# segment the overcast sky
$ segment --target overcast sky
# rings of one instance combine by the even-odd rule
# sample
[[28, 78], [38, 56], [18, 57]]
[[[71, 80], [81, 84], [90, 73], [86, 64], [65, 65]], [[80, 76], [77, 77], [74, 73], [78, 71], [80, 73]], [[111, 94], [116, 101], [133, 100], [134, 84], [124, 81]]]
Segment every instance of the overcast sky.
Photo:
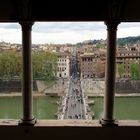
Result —
[[[53, 43], [57, 44], [70, 43], [75, 43], [80, 42], [85, 40], [96, 39], [106, 39], [106, 27], [103, 22], [38, 22], [34, 24], [32, 30], [33, 31], [32, 36], [32, 41], [34, 44]], [[0, 23], [0, 41], [2, 41], [14, 43], [21, 43], [21, 29], [19, 24], [17, 23]], [[140, 23], [122, 23], [118, 26], [118, 30], [117, 37], [119, 38], [121, 37], [136, 36], [140, 35]]]

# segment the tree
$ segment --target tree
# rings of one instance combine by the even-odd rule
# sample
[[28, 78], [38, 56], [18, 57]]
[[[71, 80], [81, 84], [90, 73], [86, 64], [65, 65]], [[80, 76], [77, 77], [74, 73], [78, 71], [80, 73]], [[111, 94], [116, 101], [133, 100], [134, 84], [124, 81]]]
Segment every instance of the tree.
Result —
[[130, 69], [131, 75], [132, 80], [139, 80], [140, 78], [140, 71], [139, 66], [137, 62], [133, 61], [130, 65]]
[[33, 78], [36, 79], [40, 79], [44, 80], [49, 81], [55, 78], [56, 74], [57, 66], [57, 58], [55, 54], [50, 52], [36, 52], [34, 53], [33, 54]]
[[[32, 59], [33, 75], [33, 79], [39, 79], [47, 81], [53, 81], [55, 78], [57, 70], [57, 56], [53, 53], [49, 52], [45, 52], [41, 51], [43, 52], [36, 52], [32, 54]], [[4, 52], [0, 54], [0, 78], [8, 78], [9, 80], [15, 76], [21, 77], [22, 73], [22, 57], [21, 53], [17, 53], [9, 51], [10, 52]]]
[[33, 52], [32, 59], [32, 64], [33, 70], [32, 68], [33, 72], [33, 77], [34, 79], [37, 78], [35, 79], [41, 78], [42, 80], [42, 76], [43, 70], [42, 71], [43, 66], [43, 62], [44, 56], [42, 53], [38, 52], [34, 53]]
[[0, 77], [3, 78], [9, 78], [9, 79], [15, 76], [21, 76], [21, 54], [12, 52], [3, 52], [5, 53], [1, 53], [0, 56]]
[[124, 73], [125, 73], [124, 64], [117, 64], [118, 72], [120, 78], [122, 78]]

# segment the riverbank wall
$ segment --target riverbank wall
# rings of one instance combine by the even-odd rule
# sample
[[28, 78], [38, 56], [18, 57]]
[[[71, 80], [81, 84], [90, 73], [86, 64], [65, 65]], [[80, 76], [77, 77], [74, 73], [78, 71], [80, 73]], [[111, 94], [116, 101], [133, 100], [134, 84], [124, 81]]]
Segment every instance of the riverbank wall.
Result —
[[[36, 92], [45, 94], [50, 96], [53, 95], [60, 96], [64, 96], [69, 84], [69, 79], [64, 79], [60, 78], [62, 79], [57, 79], [53, 84], [48, 86], [42, 81], [34, 81], [33, 84], [33, 91]], [[85, 78], [87, 79], [81, 79], [81, 86], [82, 90], [86, 96], [102, 96], [104, 95], [105, 87], [105, 81], [101, 79]], [[121, 95], [125, 96], [126, 93], [126, 96], [130, 96], [132, 95], [136, 96], [138, 95], [139, 97], [140, 89], [140, 81], [120, 80], [122, 81], [116, 81], [115, 88], [116, 86], [115, 91], [117, 96], [121, 96]], [[0, 80], [0, 94], [3, 93], [21, 92], [22, 86], [21, 81], [19, 80]]]
[[[104, 95], [105, 89], [105, 81], [101, 79], [97, 79], [88, 78], [84, 79], [81, 79], [81, 84], [82, 90], [85, 94], [87, 96], [100, 96]], [[131, 80], [119, 80], [121, 81], [116, 81], [115, 86], [115, 91], [116, 95], [120, 96], [123, 95], [127, 94], [128, 95], [134, 95], [134, 96], [140, 93], [140, 82], [138, 79], [137, 81]]]
[[44, 81], [37, 81], [37, 84], [38, 92], [43, 93], [49, 96], [64, 96], [69, 84], [69, 79], [65, 79], [59, 78], [61, 79], [57, 79], [53, 84], [49, 85], [45, 84]]
[[[57, 96], [64, 96], [69, 84], [69, 79], [65, 79], [59, 78], [61, 79], [58, 79], [51, 84], [46, 84], [46, 82], [39, 80], [37, 80], [33, 81], [33, 94], [38, 95], [36, 94], [40, 95]], [[22, 90], [22, 87], [21, 80], [17, 79], [19, 80], [0, 80], [0, 95], [2, 95], [2, 96], [9, 93], [10, 96], [20, 94]]]
[[[5, 93], [16, 92], [21, 92], [22, 88], [21, 80], [0, 80], [0, 93], [4, 93], [3, 92]], [[33, 91], [38, 91], [37, 85], [36, 81], [33, 81]]]

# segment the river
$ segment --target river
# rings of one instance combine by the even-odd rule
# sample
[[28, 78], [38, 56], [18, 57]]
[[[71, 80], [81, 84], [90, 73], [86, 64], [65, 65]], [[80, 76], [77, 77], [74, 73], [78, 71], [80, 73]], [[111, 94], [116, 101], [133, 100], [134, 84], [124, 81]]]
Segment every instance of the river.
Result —
[[[56, 118], [55, 114], [57, 111], [57, 105], [56, 103], [58, 99], [57, 97], [49, 97], [45, 96], [47, 97], [34, 97], [33, 102], [33, 112], [35, 113], [33, 113], [36, 118], [43, 119], [57, 119], [57, 116]], [[22, 115], [22, 101], [21, 97], [0, 97], [0, 119], [20, 119]]]
[[[114, 115], [116, 119], [123, 120], [140, 120], [140, 97], [117, 97], [115, 98], [114, 111]], [[91, 110], [93, 111], [95, 115], [95, 119], [99, 119], [102, 115], [103, 109], [103, 98], [99, 98], [100, 97], [96, 98], [91, 98], [94, 100], [95, 104], [91, 106]]]
[[[140, 97], [118, 97], [116, 98], [115, 99], [115, 108], [114, 106], [115, 112], [115, 118], [118, 119], [123, 119], [128, 120], [126, 119], [133, 120], [140, 120]], [[44, 96], [46, 97], [34, 97], [33, 104], [33, 108], [34, 116], [38, 119], [56, 119], [58, 118], [54, 115], [57, 111], [57, 106], [56, 101], [59, 99], [55, 97], [50, 97]], [[20, 119], [22, 115], [22, 102], [21, 97], [0, 97], [0, 119]], [[95, 104], [91, 106], [91, 108], [94, 112], [95, 116], [95, 119], [99, 119], [102, 113], [103, 109], [103, 98], [99, 97], [97, 98], [90, 98], [90, 100], [94, 100], [95, 102]]]

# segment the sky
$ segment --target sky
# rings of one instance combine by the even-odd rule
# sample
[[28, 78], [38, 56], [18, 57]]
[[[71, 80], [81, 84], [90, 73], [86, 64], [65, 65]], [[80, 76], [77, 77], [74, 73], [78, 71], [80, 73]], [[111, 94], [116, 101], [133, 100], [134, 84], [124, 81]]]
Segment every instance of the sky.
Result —
[[[33, 25], [32, 30], [32, 43], [35, 44], [42, 44], [46, 43], [53, 44], [60, 44], [71, 43], [73, 44], [87, 40], [100, 39], [106, 39], [107, 32], [106, 29], [106, 25], [102, 22], [37, 22]], [[3, 41], [13, 43], [21, 43], [21, 26], [17, 23], [0, 23], [0, 42]], [[135, 23], [133, 22], [129, 23], [123, 23], [119, 24], [118, 28], [117, 37], [119, 38], [131, 36], [139, 36], [140, 34], [140, 22]]]

